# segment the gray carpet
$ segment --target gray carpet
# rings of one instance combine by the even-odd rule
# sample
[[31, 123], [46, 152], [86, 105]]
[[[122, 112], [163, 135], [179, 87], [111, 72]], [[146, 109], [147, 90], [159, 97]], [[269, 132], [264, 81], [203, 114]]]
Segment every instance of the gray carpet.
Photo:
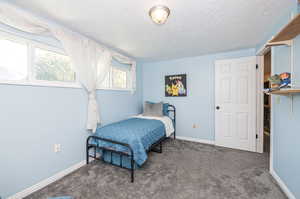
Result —
[[142, 168], [135, 172], [135, 183], [130, 183], [129, 173], [128, 170], [123, 169], [106, 164], [99, 161], [95, 161], [91, 164], [83, 167], [58, 181], [27, 197], [27, 199], [43, 199], [48, 197], [68, 195], [72, 196], [76, 199], [154, 199], [232, 199], [236, 198], [241, 199], [251, 198], [264, 199], [285, 199], [286, 197], [267, 171], [268, 165], [268, 158], [266, 154], [261, 154], [229, 149], [196, 143], [176, 140], [169, 140], [164, 143], [162, 154], [154, 153], [150, 153], [147, 161]]

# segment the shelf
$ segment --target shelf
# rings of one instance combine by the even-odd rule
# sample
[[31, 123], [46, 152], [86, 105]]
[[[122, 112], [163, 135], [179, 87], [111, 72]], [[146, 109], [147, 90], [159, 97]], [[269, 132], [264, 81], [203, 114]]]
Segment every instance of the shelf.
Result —
[[293, 19], [277, 34], [269, 43], [271, 46], [273, 42], [274, 45], [280, 45], [281, 42], [285, 42], [291, 40], [296, 37], [296, 36], [300, 34], [300, 14], [299, 14]]
[[291, 89], [287, 90], [278, 90], [270, 92], [268, 94], [283, 95], [287, 95], [300, 94], [300, 89]]
[[287, 40], [285, 41], [273, 42], [269, 41], [265, 46], [266, 48], [274, 46], [281, 46], [285, 45], [288, 46], [292, 46], [292, 40]]

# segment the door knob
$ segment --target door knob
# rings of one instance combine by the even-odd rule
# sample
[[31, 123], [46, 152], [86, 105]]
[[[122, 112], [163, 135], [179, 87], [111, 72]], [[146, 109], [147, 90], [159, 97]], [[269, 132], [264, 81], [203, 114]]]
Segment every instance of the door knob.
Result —
[[221, 108], [218, 106], [216, 106], [216, 109], [219, 110]]

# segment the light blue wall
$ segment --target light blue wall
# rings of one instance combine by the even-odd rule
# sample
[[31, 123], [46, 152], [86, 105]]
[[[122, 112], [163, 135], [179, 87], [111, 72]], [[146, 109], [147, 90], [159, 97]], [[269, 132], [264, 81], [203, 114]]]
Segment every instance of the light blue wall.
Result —
[[[289, 190], [293, 193], [296, 198], [300, 198], [300, 156], [300, 129], [299, 125], [300, 111], [300, 96], [295, 94], [293, 102], [293, 109], [291, 112], [291, 101], [289, 97], [281, 96], [272, 96], [273, 128], [273, 143], [272, 147], [273, 155], [273, 164], [274, 170], [277, 174], [287, 186]], [[278, 74], [284, 72], [290, 72], [290, 65], [291, 61], [290, 52], [290, 47], [282, 46], [278, 47], [272, 47], [272, 72]], [[293, 80], [300, 88], [300, 37], [298, 36], [294, 41], [294, 54], [295, 56], [293, 61], [295, 65], [294, 70]], [[295, 5], [291, 8], [290, 12], [286, 13], [278, 23], [275, 26], [264, 43], [274, 35], [286, 24], [290, 21], [291, 15], [296, 15], [298, 11], [297, 1], [295, 1]]]
[[[247, 56], [255, 56], [255, 49], [247, 49], [243, 50], [223, 53], [173, 60], [158, 62], [143, 63], [143, 100], [168, 102], [176, 106], [177, 112], [177, 135], [180, 136], [201, 139], [214, 140], [214, 61], [218, 59], [237, 58]], [[174, 74], [187, 74], [187, 87], [188, 97], [164, 97], [164, 76]], [[193, 128], [193, 124], [195, 123], [198, 128]]]
[[[60, 88], [48, 87], [8, 85], [0, 84], [0, 91], [1, 95], [0, 106], [0, 163], [1, 167], [0, 172], [0, 196], [5, 198], [33, 185], [85, 159], [85, 140], [89, 132], [85, 131], [87, 108], [87, 95], [83, 89], [75, 88]], [[138, 63], [137, 70], [137, 91], [134, 95], [127, 91], [120, 91], [98, 90], [97, 95], [100, 108], [100, 112], [103, 124], [111, 123], [141, 112], [142, 96], [142, 92], [141, 79], [142, 71]], [[29, 39], [45, 43], [57, 47], [61, 47], [60, 43], [55, 39], [47, 37], [40, 37], [36, 35], [24, 33], [0, 23], [0, 31], [14, 34]], [[62, 150], [60, 153], [54, 153], [53, 148], [55, 144], [61, 144]], [[120, 65], [113, 61], [113, 65]]]
[[[299, 123], [300, 119], [300, 95], [295, 95], [293, 101], [293, 110], [291, 110], [291, 101], [290, 97], [282, 96], [272, 96], [273, 103], [272, 107], [273, 115], [273, 147], [272, 145], [273, 153], [273, 166], [275, 171], [287, 186], [296, 198], [300, 198], [300, 134], [300, 127]], [[274, 47], [272, 50], [272, 62], [273, 72], [277, 74], [284, 72], [290, 72], [290, 47]], [[300, 86], [299, 82], [300, 72], [300, 37], [296, 38], [294, 47], [295, 51], [295, 66], [294, 75], [297, 85]]]
[[[7, 197], [35, 184], [85, 159], [85, 140], [88, 134], [85, 129], [87, 101], [87, 97], [84, 89], [74, 88], [64, 88], [25, 86], [6, 85], [0, 84], [0, 91], [1, 95], [0, 106], [0, 163], [1, 167], [0, 172], [0, 196]], [[130, 92], [122, 91], [114, 91], [98, 90], [97, 95], [101, 110], [101, 115], [104, 123], [108, 123], [119, 120], [140, 112], [141, 108], [142, 93], [141, 86], [141, 70], [138, 65], [137, 70], [138, 76], [137, 91], [133, 96]], [[53, 145], [56, 143], [61, 144], [62, 150], [60, 153], [53, 153]]]
[[[292, 16], [296, 16], [298, 12], [297, 0], [293, 0], [294, 4], [287, 13], [283, 13], [281, 17], [280, 21], [276, 21], [274, 25], [271, 30], [265, 30], [268, 31], [266, 35], [268, 35], [256, 46], [256, 50], [258, 51], [263, 48], [266, 43], [270, 40], [272, 39], [272, 37], [276, 35], [282, 28], [283, 27], [290, 21], [291, 17]], [[273, 23], [275, 22], [270, 22]]]
[[[24, 189], [84, 159], [84, 141], [87, 135], [84, 127], [86, 119], [86, 94], [82, 89], [0, 85], [1, 98], [0, 103], [0, 131], [1, 135], [0, 144], [0, 196], [6, 197]], [[247, 49], [238, 51], [167, 61], [146, 63], [141, 64], [143, 69], [138, 67], [138, 86], [136, 95], [132, 95], [128, 92], [116, 91], [98, 91], [97, 95], [101, 110], [101, 114], [104, 124], [119, 120], [140, 112], [142, 101], [146, 100], [170, 102], [176, 106], [178, 115], [177, 124], [178, 135], [193, 138], [214, 140], [214, 61], [218, 59], [235, 58], [255, 55], [255, 49]], [[274, 169], [287, 185], [296, 197], [300, 198], [299, 186], [300, 182], [299, 163], [300, 151], [299, 122], [300, 114], [300, 96], [295, 96], [294, 101], [294, 112], [290, 113], [290, 101], [285, 97], [281, 97], [281, 102], [273, 106], [274, 116]], [[164, 98], [164, 76], [170, 74], [178, 74], [187, 73], [188, 96], [180, 98]], [[275, 71], [281, 72], [287, 61], [287, 50], [280, 47], [275, 47], [273, 59]], [[54, 143], [61, 143], [62, 151], [57, 154], [52, 151]], [[274, 27], [273, 35], [287, 20], [290, 15], [286, 15], [281, 22]], [[295, 61], [297, 78], [300, 74], [299, 64], [300, 60], [297, 55]], [[300, 42], [298, 37], [295, 54], [300, 55]], [[191, 128], [193, 124], [198, 125], [196, 129]], [[50, 39], [48, 43], [58, 44]]]

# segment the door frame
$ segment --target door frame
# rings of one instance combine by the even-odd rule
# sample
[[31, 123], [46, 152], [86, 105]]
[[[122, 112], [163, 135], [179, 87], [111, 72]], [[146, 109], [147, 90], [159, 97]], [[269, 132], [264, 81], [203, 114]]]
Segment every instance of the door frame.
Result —
[[[263, 60], [261, 61], [261, 57], [263, 58], [263, 56], [253, 55], [255, 56], [249, 56], [233, 58], [229, 58], [229, 60], [234, 59], [239, 59], [243, 58], [250, 57], [256, 58], [256, 73], [255, 78], [256, 78], [255, 83], [255, 103], [254, 108], [255, 106], [255, 111], [254, 115], [256, 116], [255, 121], [255, 125], [254, 129], [256, 136], [256, 138], [253, 144], [256, 146], [254, 146], [255, 150], [252, 152], [260, 152], [260, 146], [262, 150], [261, 154], [263, 151], [263, 132], [262, 130], [262, 134], [260, 129], [259, 133], [258, 130], [261, 126], [258, 126], [258, 124], [262, 125], [263, 130], [263, 96], [262, 90], [263, 88], [263, 84], [261, 84], [261, 80], [263, 82], [263, 71], [261, 74], [258, 69], [262, 68], [263, 70], [263, 67], [258, 67], [257, 68], [258, 64], [262, 63], [263, 65]], [[228, 60], [226, 59], [218, 59], [214, 61], [214, 74], [215, 80], [214, 85], [215, 83], [214, 89], [216, 93], [216, 62], [222, 60]], [[214, 101], [214, 113], [215, 115], [216, 100], [215, 99]], [[214, 133], [216, 136], [216, 127], [214, 126]], [[215, 126], [216, 124], [216, 115], [215, 118], [214, 124]], [[258, 102], [262, 103], [262, 104], [258, 106]], [[259, 139], [260, 136], [262, 136], [262, 139]], [[214, 100], [216, 97], [217, 96], [214, 96]], [[261, 88], [258, 86], [261, 85]], [[215, 142], [216, 144], [216, 139]]]
[[[264, 141], [264, 95], [262, 91], [264, 89], [263, 84], [264, 86], [264, 56], [272, 50], [271, 47], [266, 47], [258, 52], [257, 55], [257, 62], [258, 66], [257, 75], [257, 120], [256, 118], [257, 126], [257, 132], [258, 138], [256, 141], [256, 151], [259, 153], [263, 153]], [[271, 166], [272, 158], [273, 154], [272, 153], [272, 135], [273, 123], [272, 104], [272, 100], [271, 98], [270, 105], [271, 105], [270, 114], [271, 118], [270, 123], [270, 134], [271, 132], [270, 139], [270, 168]], [[272, 75], [273, 70], [273, 66], [271, 61], [271, 75]], [[271, 54], [271, 59], [272, 61], [272, 52]]]
[[[257, 136], [256, 143], [256, 152], [261, 153], [263, 153], [264, 133], [264, 95], [262, 91], [264, 88], [264, 54], [262, 55], [257, 56], [257, 63], [256, 78], [257, 76], [256, 89], [257, 87], [256, 94], [256, 132]], [[265, 54], [267, 53], [266, 51]]]
[[[264, 89], [263, 84], [264, 86], [264, 55], [271, 51], [271, 47], [267, 47], [260, 51], [258, 53], [256, 57], [256, 63], [258, 67], [256, 71], [256, 132], [257, 136], [256, 143], [256, 152], [261, 153], [263, 153], [264, 135], [264, 101], [263, 97], [264, 97], [262, 90]], [[270, 145], [270, 166], [271, 168], [272, 160], [271, 162], [272, 156], [272, 132], [273, 122], [272, 111], [271, 109], [270, 132], [271, 130]], [[273, 70], [273, 66], [271, 66], [271, 74]], [[272, 106], [272, 101], [271, 99], [270, 105]], [[216, 104], [214, 107], [215, 108]]]

